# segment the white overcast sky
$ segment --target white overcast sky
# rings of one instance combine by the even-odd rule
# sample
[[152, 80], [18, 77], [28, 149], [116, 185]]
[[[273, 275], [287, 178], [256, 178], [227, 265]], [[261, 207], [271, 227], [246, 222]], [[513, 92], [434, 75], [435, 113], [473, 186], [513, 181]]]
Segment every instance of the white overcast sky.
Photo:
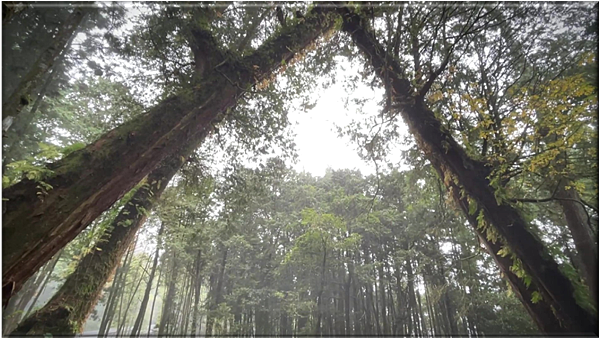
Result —
[[[383, 92], [381, 89], [373, 90], [368, 86], [360, 83], [354, 92], [348, 94], [344, 88], [343, 81], [337, 81], [334, 85], [321, 92], [315, 91], [314, 96], [319, 98], [314, 108], [308, 112], [298, 111], [289, 112], [289, 117], [293, 127], [298, 156], [298, 161], [293, 167], [298, 171], [305, 171], [317, 176], [323, 176], [328, 168], [337, 169], [359, 169], [362, 174], [375, 174], [376, 170], [374, 162], [362, 160], [357, 153], [357, 145], [352, 143], [348, 136], [340, 137], [337, 132], [336, 126], [344, 128], [353, 120], [362, 120], [367, 115], [378, 114], [382, 109], [377, 103], [381, 98]], [[369, 99], [364, 107], [366, 115], [360, 114], [354, 107], [345, 108], [344, 103], [348, 97], [355, 98], [360, 97]], [[342, 62], [344, 70], [338, 66], [336, 72], [336, 78], [358, 72], [357, 66], [353, 66], [346, 62]], [[387, 158], [397, 166], [406, 167], [400, 165], [400, 150], [407, 148], [400, 145], [394, 145], [393, 151]], [[401, 131], [402, 135], [406, 135], [408, 130], [400, 119]]]

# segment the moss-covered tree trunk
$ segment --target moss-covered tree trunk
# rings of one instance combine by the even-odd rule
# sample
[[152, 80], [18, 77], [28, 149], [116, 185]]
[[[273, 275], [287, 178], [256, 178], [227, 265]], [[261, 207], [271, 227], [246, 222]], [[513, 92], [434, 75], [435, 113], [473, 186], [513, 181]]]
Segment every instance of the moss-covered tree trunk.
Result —
[[336, 15], [330, 10], [316, 7], [296, 25], [281, 29], [277, 35], [265, 41], [256, 51], [241, 59], [231, 53], [221, 52], [209, 33], [200, 29], [194, 30], [196, 52], [203, 54], [206, 71], [194, 85], [165, 100], [144, 114], [103, 135], [97, 141], [48, 166], [55, 173], [43, 181], [52, 187], [29, 180], [24, 180], [4, 190], [6, 212], [3, 217], [3, 279], [4, 301], [22, 285], [24, 281], [91, 222], [150, 172], [166, 157], [210, 128], [220, 114], [233, 106], [241, 95], [255, 83], [268, 80], [281, 65], [286, 63], [312, 43], [325, 31], [333, 28]]
[[44, 50], [26, 75], [23, 77], [15, 91], [4, 101], [2, 109], [3, 119], [7, 119], [9, 117], [13, 118], [18, 115], [24, 106], [29, 105], [32, 100], [33, 91], [40, 86], [42, 80], [55, 61], [65, 48], [89, 10], [81, 7], [75, 7], [72, 13], [59, 28], [55, 38], [48, 47]]
[[[561, 272], [557, 263], [546, 251], [542, 243], [529, 231], [529, 226], [517, 209], [503, 201], [498, 201], [487, 177], [491, 170], [484, 164], [469, 157], [448, 131], [444, 129], [432, 111], [427, 108], [422, 96], [416, 95], [409, 81], [403, 78], [401, 68], [386, 52], [373, 35], [365, 29], [365, 24], [361, 17], [348, 10], [343, 10], [344, 25], [343, 30], [349, 33], [357, 46], [365, 55], [374, 68], [376, 73], [391, 88], [393, 102], [415, 139], [418, 146], [425, 154], [444, 181], [445, 185], [453, 192], [452, 196], [462, 208], [465, 214], [469, 215], [469, 204], [464, 207], [465, 197], [476, 204], [482, 220], [490, 229], [498, 234], [499, 241], [489, 244], [490, 247], [498, 244], [503, 241], [520, 261], [525, 271], [531, 279], [530, 287], [521, 286], [532, 293], [537, 290], [555, 311], [555, 318], [549, 322], [560, 323], [562, 332], [573, 333], [598, 333], [598, 323], [597, 318], [581, 307], [575, 300], [573, 286], [567, 277]], [[523, 298], [521, 300], [531, 315], [538, 311], [534, 304], [526, 302]], [[501, 257], [490, 251], [502, 268], [513, 264], [499, 262]], [[473, 220], [474, 228], [480, 227], [479, 220]], [[548, 327], [539, 327], [548, 334]]]
[[[122, 209], [108, 228], [107, 233], [94, 249], [83, 258], [75, 270], [67, 279], [61, 288], [44, 307], [23, 322], [12, 334], [41, 335], [49, 333], [56, 335], [74, 335], [80, 332], [85, 321], [94, 308], [101, 295], [102, 288], [116, 269], [127, 248], [131, 245], [137, 232], [146, 220], [147, 212], [151, 209], [166, 187], [170, 180], [183, 164], [184, 158], [180, 152], [166, 159], [156, 170], [148, 176], [146, 184], [139, 188], [132, 198]], [[189, 149], [184, 149], [181, 153], [188, 153]]]

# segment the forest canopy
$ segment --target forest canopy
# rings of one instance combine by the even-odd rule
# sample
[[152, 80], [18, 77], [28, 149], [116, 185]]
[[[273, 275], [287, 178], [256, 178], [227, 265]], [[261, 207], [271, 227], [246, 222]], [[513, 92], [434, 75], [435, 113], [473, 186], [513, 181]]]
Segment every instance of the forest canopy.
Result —
[[[2, 269], [3, 335], [18, 336], [343, 336], [598, 336], [598, 4], [583, 2], [556, 3], [364, 2], [69, 2], [57, 3], [3, 2]], [[352, 168], [328, 168], [324, 174], [307, 172], [308, 164], [338, 157], [332, 143], [343, 143], [357, 155]], [[299, 148], [309, 138], [324, 149], [300, 153]], [[331, 127], [313, 118], [316, 114], [333, 116]]]

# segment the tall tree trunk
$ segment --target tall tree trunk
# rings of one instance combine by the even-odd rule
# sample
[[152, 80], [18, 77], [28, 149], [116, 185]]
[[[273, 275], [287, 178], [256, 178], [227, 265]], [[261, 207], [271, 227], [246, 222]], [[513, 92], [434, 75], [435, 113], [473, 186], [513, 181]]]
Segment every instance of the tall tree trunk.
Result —
[[153, 298], [153, 300], [150, 312], [150, 316], [147, 335], [150, 336], [152, 331], [152, 324], [155, 306], [155, 304], [157, 297], [160, 285], [160, 283], [164, 269], [162, 268], [166, 265], [161, 265], [161, 269], [159, 271], [159, 275], [157, 279], [157, 284]]
[[223, 251], [222, 259], [219, 268], [219, 272], [216, 278], [216, 285], [213, 296], [213, 300], [210, 304], [209, 309], [210, 318], [207, 317], [206, 330], [205, 336], [211, 336], [213, 331], [214, 317], [214, 313], [217, 308], [222, 301], [222, 295], [223, 281], [225, 269], [227, 261], [227, 256], [229, 251], [229, 247], [225, 247]]
[[[414, 279], [415, 277], [413, 273], [412, 266], [410, 259], [407, 259], [406, 262], [407, 280], [408, 294], [408, 299], [410, 310], [409, 314], [411, 314], [413, 318], [413, 323], [415, 327], [416, 332], [415, 333], [418, 337], [420, 328], [419, 325], [419, 320], [417, 306], [416, 298], [415, 296], [416, 294], [414, 286]], [[408, 335], [412, 335], [409, 330]]]
[[421, 331], [424, 337], [425, 336], [430, 336], [427, 329], [427, 324], [425, 320], [422, 305], [420, 292], [416, 289], [416, 297], [418, 308], [419, 321], [421, 326]]
[[322, 335], [322, 325], [321, 325], [323, 314], [323, 301], [322, 303], [325, 281], [325, 272], [327, 261], [327, 248], [324, 243], [323, 250], [323, 256], [321, 266], [320, 282], [319, 289], [317, 295], [317, 318], [315, 331], [317, 337]]
[[[439, 273], [437, 276], [437, 283], [440, 287], [444, 289], [441, 302], [443, 307], [443, 312], [447, 321], [449, 333], [448, 332], [449, 336], [454, 336], [459, 335], [456, 321], [455, 316], [454, 308], [453, 308], [449, 293], [450, 293], [450, 285], [446, 283], [445, 272], [443, 263], [439, 258], [437, 261], [437, 266]], [[436, 254], [442, 255], [438, 251]]]
[[566, 222], [574, 242], [581, 265], [582, 274], [597, 307], [598, 303], [598, 278], [599, 274], [598, 269], [599, 265], [598, 258], [598, 251], [594, 239], [596, 238], [593, 234], [587, 213], [578, 193], [573, 187], [566, 188], [567, 181], [560, 182], [557, 194], [558, 201], [562, 208], [565, 216]]
[[163, 308], [161, 314], [161, 319], [158, 332], [158, 337], [162, 337], [168, 334], [168, 327], [170, 322], [172, 322], [171, 317], [172, 319], [173, 306], [176, 293], [176, 287], [178, 272], [179, 267], [177, 257], [175, 252], [170, 259], [172, 260], [171, 267], [171, 272], [167, 289], [166, 296], [163, 300]]
[[[134, 251], [137, 244], [137, 236], [136, 241], [129, 249], [124, 262], [122, 269], [118, 287], [116, 290], [116, 294], [108, 316], [107, 321], [105, 326], [105, 330], [104, 337], [108, 337], [111, 327], [112, 323], [115, 318], [115, 316], [119, 317], [122, 311], [122, 307], [125, 294], [126, 288], [127, 277], [130, 269], [133, 258]], [[116, 314], [117, 306], [118, 304], [119, 315]]]
[[131, 337], [135, 337], [139, 336], [144, 318], [146, 310], [150, 297], [150, 295], [154, 278], [158, 264], [160, 245], [160, 238], [163, 232], [164, 228], [164, 221], [160, 227], [156, 239], [156, 243], [157, 243], [154, 256], [153, 263], [148, 279], [148, 280], [144, 294], [140, 307], [140, 309], [137, 316], [131, 333]]
[[190, 335], [192, 337], [196, 337], [196, 332], [199, 313], [201, 287], [202, 281], [200, 275], [202, 267], [201, 262], [202, 258], [202, 254], [201, 250], [198, 250], [195, 262], [194, 279], [194, 303], [192, 317], [192, 327]]
[[148, 267], [150, 263], [149, 259], [146, 265], [140, 273], [140, 275], [138, 279], [137, 278], [137, 283], [135, 288], [132, 292], [132, 294], [127, 304], [127, 306], [124, 313], [121, 324], [119, 327], [117, 336], [120, 336], [124, 329], [127, 322], [127, 320], [130, 314], [129, 315], [129, 310], [140, 286], [142, 281], [143, 281], [144, 273], [147, 272]]
[[[83, 324], [95, 306], [108, 279], [114, 272], [125, 251], [131, 244], [137, 232], [145, 221], [148, 213], [162, 193], [171, 179], [183, 163], [184, 159], [180, 153], [167, 159], [154, 171], [147, 177], [148, 182], [136, 191], [132, 198], [122, 209], [108, 228], [108, 235], [89, 253], [82, 259], [75, 270], [67, 279], [61, 288], [47, 304], [47, 305], [20, 326], [17, 333], [41, 334], [46, 333], [75, 334], [79, 332]], [[190, 148], [182, 150], [185, 155]]]
[[25, 315], [25, 309], [35, 296], [36, 292], [48, 275], [52, 273], [51, 267], [54, 265], [52, 261], [45, 265], [33, 276], [26, 282], [23, 290], [19, 292], [18, 297], [20, 298], [13, 300], [12, 298], [3, 313], [3, 334], [7, 335], [14, 330], [21, 320]]
[[381, 257], [379, 260], [382, 264], [378, 266], [379, 288], [379, 292], [381, 299], [381, 315], [383, 327], [383, 335], [391, 335], [388, 321], [387, 308], [386, 295], [383, 270], [383, 265], [384, 262]]
[[44, 192], [40, 198], [37, 182], [30, 180], [24, 180], [3, 190], [6, 206], [6, 212], [3, 217], [3, 288], [6, 292], [2, 299], [6, 302], [11, 294], [17, 291], [30, 276], [92, 221], [149, 173], [165, 158], [182, 145], [199, 143], [220, 114], [236, 104], [238, 98], [256, 83], [270, 78], [274, 72], [311, 44], [324, 32], [333, 28], [336, 16], [331, 9], [316, 6], [298, 24], [281, 29], [277, 35], [267, 40], [261, 47], [241, 60], [223, 55], [211, 34], [198, 29], [193, 31], [195, 51], [201, 54], [206, 71], [193, 86], [163, 101], [148, 112], [129, 121], [104, 135], [84, 149], [74, 152], [48, 167], [55, 173], [44, 181], [54, 188]]
[[[465, 214], [469, 215], [469, 205], [461, 204], [461, 195], [457, 192], [462, 192], [480, 207], [479, 211], [485, 220], [487, 227], [492, 227], [521, 262], [526, 272], [531, 278], [530, 291], [539, 290], [542, 296], [556, 311], [556, 319], [552, 323], [559, 323], [564, 332], [598, 334], [598, 320], [577, 303], [574, 297], [574, 290], [570, 281], [560, 270], [555, 260], [549, 255], [541, 242], [529, 230], [529, 226], [517, 209], [506, 202], [497, 200], [488, 178], [490, 170], [485, 164], [469, 157], [448, 131], [444, 129], [432, 111], [426, 108], [423, 96], [413, 94], [413, 89], [409, 81], [401, 77], [402, 71], [397, 63], [387, 56], [383, 48], [365, 28], [365, 24], [361, 17], [345, 8], [343, 30], [349, 33], [359, 49], [367, 55], [377, 74], [393, 88], [393, 100], [419, 147], [426, 155], [448, 188], [457, 191], [452, 195]], [[526, 308], [532, 304], [524, 302]], [[473, 227], [477, 229], [478, 223], [474, 223]], [[546, 333], [547, 328], [539, 328]], [[530, 309], [530, 314], [536, 310]]]
[[30, 315], [30, 314], [37, 302], [37, 301], [43, 292], [51, 277], [53, 271], [60, 258], [60, 257], [63, 252], [61, 250], [55, 257], [55, 258], [50, 265], [47, 274], [45, 278], [39, 287], [39, 288], [28, 309], [24, 314], [25, 318]]
[[[344, 335], [348, 335], [357, 334], [352, 331], [351, 317], [350, 319], [351, 309], [351, 304], [350, 299], [352, 283], [352, 275], [349, 268], [347, 277], [348, 277], [344, 285], [344, 302], [345, 330]], [[350, 263], [349, 262], [349, 266], [354, 264]]]
[[[100, 327], [98, 330], [98, 339], [104, 338], [108, 329], [108, 323], [113, 314], [113, 310], [118, 293], [119, 294], [118, 290], [120, 285], [123, 274], [123, 266], [119, 267], [116, 272], [112, 285], [109, 290], [108, 298], [104, 307], [104, 311], [102, 314], [102, 319], [100, 322]], [[123, 261], [125, 263], [130, 254], [129, 250]]]
[[30, 96], [33, 95], [33, 91], [39, 86], [41, 81], [47, 73], [63, 50], [68, 46], [68, 42], [75, 32], [89, 10], [81, 7], [75, 7], [72, 14], [66, 19], [59, 29], [53, 41], [49, 47], [43, 51], [38, 59], [32, 66], [28, 73], [22, 78], [17, 88], [3, 103], [2, 111], [4, 119], [17, 116], [24, 106], [28, 105], [31, 100]]

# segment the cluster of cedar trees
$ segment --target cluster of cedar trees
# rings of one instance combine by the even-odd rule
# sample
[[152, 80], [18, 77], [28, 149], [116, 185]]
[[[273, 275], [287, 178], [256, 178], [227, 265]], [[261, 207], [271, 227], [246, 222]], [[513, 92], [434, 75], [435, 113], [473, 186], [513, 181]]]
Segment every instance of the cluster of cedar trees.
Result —
[[[436, 78], [446, 68], [444, 63], [419, 89], [402, 77], [403, 71], [390, 52], [376, 40], [366, 19], [357, 10], [341, 6], [316, 6], [292, 25], [285, 25], [253, 52], [241, 58], [229, 56], [236, 52], [222, 50], [208, 28], [199, 24], [189, 28], [189, 41], [194, 57], [196, 74], [192, 86], [156, 105], [147, 112], [110, 131], [88, 146], [50, 165], [53, 175], [44, 181], [53, 188], [40, 193], [38, 182], [26, 179], [3, 190], [5, 209], [3, 219], [3, 303], [7, 303], [11, 296], [23, 287], [24, 282], [110, 206], [145, 178], [148, 184], [137, 192], [115, 220], [112, 239], [82, 259], [79, 267], [87, 266], [87, 273], [75, 272], [48, 304], [21, 323], [15, 333], [73, 333], [79, 329], [93, 308], [105, 283], [113, 272], [145, 219], [145, 214], [182, 164], [182, 160], [206, 138], [215, 122], [219, 121], [245, 92], [259, 82], [268, 81], [281, 66], [290, 61], [327, 32], [338, 29], [351, 36], [353, 42], [369, 61], [375, 74], [380, 77], [388, 90], [392, 107], [399, 112], [414, 138], [459, 205], [518, 297], [543, 333], [598, 333], [597, 318], [578, 304], [574, 296], [574, 287], [541, 243], [529, 230], [529, 226], [516, 208], [507, 202], [498, 202], [488, 179], [490, 167], [468, 155], [426, 105], [425, 96]], [[86, 12], [86, 8], [76, 8], [62, 31], [54, 37], [56, 43], [44, 53], [12, 95], [3, 104], [4, 117], [16, 115], [28, 103], [27, 95], [51, 65]], [[532, 281], [528, 285], [510, 270], [513, 259], [496, 254], [503, 247], [508, 247]], [[487, 239], [476, 217], [481, 216], [501, 236], [494, 242]], [[597, 261], [592, 261], [594, 270], [587, 282], [597, 301]], [[213, 9], [199, 10], [208, 20], [196, 20], [195, 24], [209, 22]], [[469, 213], [469, 201], [476, 202], [477, 211]], [[532, 303], [533, 292], [541, 294], [541, 300]]]

